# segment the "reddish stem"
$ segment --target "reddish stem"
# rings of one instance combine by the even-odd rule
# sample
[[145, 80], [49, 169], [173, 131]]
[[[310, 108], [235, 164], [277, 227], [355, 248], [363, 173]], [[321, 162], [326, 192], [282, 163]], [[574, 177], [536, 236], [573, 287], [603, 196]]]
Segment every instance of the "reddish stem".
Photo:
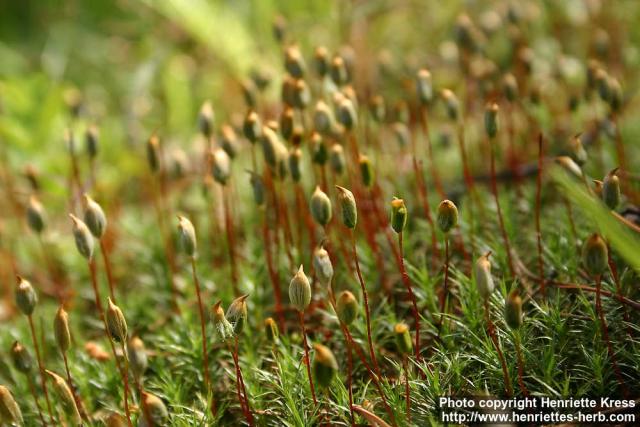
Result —
[[304, 355], [305, 364], [307, 369], [307, 373], [314, 405], [318, 404], [316, 397], [315, 390], [312, 377], [310, 361], [309, 356], [307, 340], [306, 335], [306, 331], [304, 321], [304, 315], [302, 311], [298, 311], [298, 315], [303, 337]]
[[238, 276], [235, 253], [235, 243], [233, 230], [233, 226], [229, 203], [230, 205], [228, 189], [225, 185], [223, 188], [223, 197], [224, 213], [225, 227], [230, 265], [230, 272], [234, 295], [239, 297], [238, 280]]
[[[201, 333], [202, 342], [203, 364], [203, 372], [205, 388], [208, 393], [211, 389], [207, 344], [206, 331], [206, 322], [203, 304], [201, 294], [200, 284], [196, 268], [195, 257], [191, 256], [191, 260], [192, 274], [196, 292]], [[216, 411], [216, 406], [215, 401], [212, 397], [212, 412], [215, 417]]]
[[427, 188], [424, 181], [421, 168], [416, 157], [415, 150], [415, 146], [414, 148], [413, 165], [414, 173], [416, 177], [418, 189], [418, 193], [425, 217], [429, 225], [431, 232], [431, 240], [434, 266], [435, 264], [435, 260], [439, 254], [436, 235], [435, 226], [430, 210]]
[[[617, 294], [619, 299], [623, 297], [622, 290], [619, 278], [617, 267], [611, 255], [611, 249], [608, 252], [608, 263], [611, 273], [616, 289]], [[622, 305], [623, 315], [624, 320], [627, 324], [627, 333], [629, 337], [632, 337], [632, 331], [629, 326], [630, 320], [629, 314], [625, 305]]]
[[365, 307], [365, 316], [366, 322], [368, 343], [370, 356], [375, 369], [378, 376], [380, 376], [380, 369], [375, 354], [372, 337], [371, 328], [370, 309], [368, 299], [368, 294], [364, 280], [361, 271], [358, 258], [355, 236], [353, 230], [350, 230], [354, 261], [355, 259], [356, 270], [362, 293]]
[[445, 199], [446, 197], [438, 171], [435, 162], [433, 152], [433, 145], [430, 136], [429, 132], [428, 119], [428, 115], [426, 107], [420, 107], [420, 121], [421, 125], [427, 144], [427, 148], [429, 163], [429, 165], [436, 189], [441, 199]]
[[115, 286], [114, 281], [110, 264], [109, 259], [108, 252], [105, 244], [104, 243], [103, 239], [99, 239], [100, 248], [107, 277], [110, 295], [110, 296], [115, 305], [116, 304], [115, 291], [114, 292]]
[[240, 365], [239, 360], [239, 349], [238, 338], [236, 335], [234, 338], [234, 356], [237, 368], [238, 378], [242, 391], [244, 398], [244, 403], [249, 419], [249, 425], [252, 426], [253, 424], [253, 417], [249, 403], [248, 396], [244, 382], [243, 376]]
[[88, 421], [88, 416], [86, 412], [86, 409], [83, 404], [79, 396], [76, 391], [71, 375], [69, 367], [66, 353], [62, 350], [62, 355], [66, 373], [67, 377], [67, 381], [71, 389], [75, 403], [78, 408], [80, 413], [83, 420]]
[[391, 409], [387, 401], [384, 393], [381, 387], [380, 382], [380, 378], [375, 375], [371, 367], [367, 361], [364, 352], [354, 340], [347, 327], [342, 325], [341, 323], [341, 327], [347, 339], [348, 345], [353, 349], [354, 349], [357, 355], [367, 370], [371, 379], [376, 387], [379, 394], [381, 398], [392, 423], [392, 425], [396, 426], [395, 418]]
[[421, 360], [420, 351], [420, 318], [416, 298], [413, 292], [409, 277], [405, 269], [403, 253], [403, 231], [398, 234], [398, 245], [400, 256], [400, 266], [402, 281], [409, 294], [412, 305], [412, 309], [416, 327], [415, 348], [415, 356], [417, 361]]
[[628, 396], [628, 392], [621, 374], [609, 335], [608, 328], [602, 307], [601, 298], [601, 275], [597, 275], [595, 279], [596, 281], [596, 311], [599, 317], [601, 325], [603, 339], [606, 345], [609, 357], [611, 361], [615, 376], [622, 390], [625, 397]]
[[158, 183], [152, 178], [154, 193], [153, 198], [159, 227], [164, 247], [164, 252], [168, 267], [169, 267], [169, 280], [171, 292], [173, 309], [175, 313], [180, 314], [180, 311], [178, 303], [178, 291], [175, 282], [175, 274], [176, 270], [172, 242], [169, 236], [164, 219], [165, 203], [162, 185], [158, 189]]
[[40, 375], [41, 383], [43, 390], [51, 422], [53, 424], [55, 419], [49, 397], [45, 376], [45, 372], [40, 352], [38, 341], [36, 335], [32, 317], [32, 315], [28, 315], [28, 321], [36, 355]]
[[269, 228], [267, 222], [266, 211], [263, 226], [263, 235], [264, 249], [266, 258], [268, 274], [274, 291], [276, 319], [278, 319], [280, 330], [284, 330], [285, 321], [282, 306], [282, 297], [279, 282], [278, 273], [273, 264], [272, 254], [271, 252], [269, 234]]
[[485, 318], [487, 325], [487, 331], [490, 337], [497, 352], [502, 368], [504, 378], [505, 388], [508, 397], [513, 397], [513, 390], [506, 362], [502, 351], [500, 347], [497, 335], [495, 330], [495, 326], [491, 320], [488, 301], [485, 301], [484, 307], [485, 311]]
[[242, 393], [241, 377], [241, 373], [238, 359], [235, 350], [229, 345], [229, 349], [231, 353], [234, 364], [236, 377], [236, 390], [241, 408], [249, 426], [253, 426], [253, 420], [252, 416], [244, 399]]
[[524, 364], [522, 356], [520, 340], [519, 336], [516, 336], [515, 341], [516, 357], [517, 355], [518, 382], [521, 392], [523, 396], [528, 397], [529, 393], [524, 383]]
[[353, 401], [352, 378], [353, 365], [352, 358], [352, 351], [350, 346], [347, 346], [347, 383], [349, 397], [349, 401], [350, 419], [352, 427], [355, 427], [355, 419], [353, 411]]
[[544, 269], [542, 247], [542, 235], [540, 218], [541, 206], [542, 175], [543, 171], [543, 138], [541, 133], [538, 139], [538, 172], [536, 182], [535, 213], [535, 220], [537, 243], [538, 267], [539, 280], [540, 284], [540, 289], [543, 297], [545, 297], [545, 288]]
[[108, 328], [97, 281], [96, 267], [94, 259], [90, 259], [88, 262], [94, 294], [99, 316], [103, 323], [105, 329], [105, 333], [109, 342], [117, 369], [121, 376], [123, 381], [124, 391], [124, 405], [129, 427], [133, 427], [132, 426], [128, 401], [128, 396], [130, 392], [127, 379], [124, 377], [127, 375], [123, 370], [118, 359], [115, 347]]
[[496, 206], [499, 224], [507, 256], [508, 265], [511, 276], [515, 278], [515, 272], [512, 257], [510, 245], [504, 222], [504, 220], [499, 199], [495, 168], [495, 154], [494, 149], [495, 141], [492, 137], [488, 142], [490, 154], [490, 168], [491, 188]]
[[42, 411], [42, 409], [39, 403], [37, 396], [36, 390], [32, 380], [31, 376], [27, 375], [27, 380], [30, 391], [33, 397], [42, 426], [47, 426], [47, 422], [46, 424]]
[[403, 357], [403, 367], [405, 375], [405, 389], [406, 411], [406, 415], [408, 423], [411, 424], [411, 415], [410, 404], [411, 400], [410, 397], [409, 378], [408, 365], [407, 358], [405, 354]]

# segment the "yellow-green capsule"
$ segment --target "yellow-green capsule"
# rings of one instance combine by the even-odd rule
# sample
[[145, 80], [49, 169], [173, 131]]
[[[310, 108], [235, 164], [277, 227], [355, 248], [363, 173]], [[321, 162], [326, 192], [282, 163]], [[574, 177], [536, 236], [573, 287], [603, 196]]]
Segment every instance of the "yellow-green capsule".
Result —
[[294, 109], [288, 106], [283, 109], [283, 110], [280, 116], [279, 125], [280, 132], [283, 138], [288, 141], [291, 139], [295, 125], [295, 116]]
[[269, 317], [269, 318], [265, 319], [264, 323], [265, 333], [268, 341], [274, 344], [278, 341], [279, 337], [279, 330], [277, 324], [273, 318]]
[[319, 77], [323, 77], [327, 74], [330, 66], [329, 61], [329, 54], [327, 48], [323, 46], [319, 46], [315, 48], [314, 55], [314, 59], [313, 61], [315, 70]]
[[234, 337], [234, 332], [233, 327], [229, 321], [227, 320], [223, 309], [221, 306], [221, 301], [218, 301], [211, 309], [212, 314], [211, 318], [215, 329], [218, 336], [221, 341], [224, 342], [229, 338]]
[[274, 170], [276, 169], [278, 161], [278, 145], [280, 144], [279, 139], [275, 131], [267, 126], [263, 127], [261, 142], [263, 154], [265, 161], [270, 168]]
[[125, 343], [127, 339], [127, 324], [124, 315], [119, 307], [114, 304], [109, 297], [107, 310], [105, 314], [108, 331], [111, 338], [115, 341], [121, 343]]
[[189, 158], [185, 152], [185, 151], [179, 148], [174, 148], [170, 153], [168, 160], [169, 164], [170, 177], [175, 180], [179, 180], [185, 177], [190, 169], [190, 164]]
[[318, 224], [322, 226], [326, 226], [330, 221], [332, 217], [332, 209], [331, 202], [328, 196], [321, 190], [319, 186], [317, 186], [310, 200], [310, 210], [313, 218]]
[[393, 229], [396, 233], [401, 233], [404, 229], [406, 225], [408, 216], [408, 212], [403, 199], [401, 199], [394, 197], [391, 203], [391, 225]]
[[522, 303], [522, 299], [518, 294], [516, 290], [513, 290], [508, 296], [505, 302], [505, 320], [508, 326], [513, 329], [517, 329], [521, 326], [523, 322]]
[[338, 105], [337, 110], [337, 117], [339, 122], [348, 130], [355, 128], [357, 124], [357, 116], [355, 107], [350, 98], [344, 97]]
[[617, 175], [618, 168], [615, 168], [608, 173], [604, 178], [602, 182], [602, 199], [605, 205], [611, 210], [615, 210], [620, 203], [621, 196], [620, 183], [619, 179]]
[[618, 112], [622, 106], [623, 96], [622, 88], [618, 80], [610, 76], [608, 85], [610, 90], [609, 102], [612, 112]]
[[24, 374], [29, 374], [33, 367], [33, 359], [31, 355], [25, 347], [16, 340], [12, 345], [10, 353], [13, 364], [15, 369], [20, 372]]
[[254, 80], [250, 79], [244, 79], [241, 83], [241, 88], [244, 100], [246, 105], [250, 108], [255, 108], [256, 104], [257, 94], [258, 89], [256, 84]]
[[485, 126], [485, 130], [489, 138], [493, 138], [497, 135], [498, 129], [498, 114], [499, 108], [497, 103], [494, 102], [487, 105], [485, 109], [485, 114], [484, 118]]
[[321, 134], [326, 135], [330, 133], [334, 127], [334, 119], [333, 112], [325, 102], [320, 99], [316, 104], [314, 110], [313, 117], [314, 129]]
[[85, 223], [95, 238], [99, 239], [103, 237], [107, 226], [107, 220], [104, 212], [100, 205], [91, 198], [88, 194], [84, 194], [83, 197], [84, 219]]
[[292, 45], [285, 49], [285, 69], [293, 78], [300, 79], [304, 77], [306, 66], [304, 59], [297, 45]]
[[147, 157], [147, 161], [150, 169], [153, 173], [157, 173], [160, 168], [160, 144], [159, 139], [156, 135], [152, 135], [147, 142], [146, 147]]
[[598, 93], [601, 99], [606, 102], [610, 102], [611, 94], [611, 88], [610, 86], [611, 80], [605, 70], [600, 67], [595, 73], [595, 82]]
[[404, 355], [412, 353], [413, 345], [411, 337], [408, 326], [403, 323], [399, 323], [394, 326], [394, 334], [395, 338], [396, 346], [399, 352]]
[[[141, 416], [137, 427], [147, 427], [156, 426], [160, 427], [167, 426], [169, 421], [169, 413], [163, 401], [158, 397], [145, 391], [142, 395], [143, 402], [142, 403], [144, 410], [141, 411]], [[150, 420], [147, 419], [149, 416]]]
[[344, 291], [339, 294], [336, 303], [336, 312], [339, 319], [346, 325], [350, 325], [356, 318], [358, 314], [358, 303], [354, 295], [349, 291]]
[[505, 98], [510, 102], [514, 102], [518, 96], [518, 84], [516, 79], [514, 75], [510, 73], [504, 75], [502, 83], [502, 87]]
[[456, 205], [452, 201], [448, 200], [443, 200], [439, 205], [437, 209], [437, 223], [439, 227], [442, 232], [447, 233], [457, 225], [458, 221], [458, 211]]
[[430, 104], [433, 98], [433, 89], [431, 73], [427, 69], [423, 68], [418, 71], [416, 75], [416, 91], [417, 97], [419, 101], [423, 106]]
[[355, 229], [357, 222], [357, 210], [355, 198], [352, 192], [349, 190], [340, 186], [336, 185], [338, 200], [341, 210], [341, 216], [343, 224], [348, 228]]
[[367, 188], [371, 188], [373, 186], [374, 178], [374, 171], [373, 166], [369, 158], [365, 155], [361, 155], [359, 158], [359, 165], [360, 173], [363, 185]]
[[78, 426], [82, 425], [82, 420], [73, 394], [67, 382], [60, 376], [49, 370], [45, 370], [53, 382], [53, 387], [57, 394], [65, 412], [68, 416], [70, 420], [74, 425]]
[[227, 320], [232, 324], [235, 334], [238, 335], [243, 331], [248, 315], [248, 310], [246, 300], [249, 296], [248, 294], [237, 298], [232, 302], [227, 310], [226, 315]]
[[386, 114], [386, 107], [385, 102], [383, 97], [379, 95], [375, 95], [371, 97], [369, 104], [369, 110], [373, 119], [377, 122], [380, 123], [384, 121]]
[[323, 241], [320, 245], [315, 249], [313, 255], [313, 263], [314, 269], [319, 280], [323, 284], [328, 284], [331, 282], [334, 272], [333, 266], [327, 250], [323, 246]]
[[185, 217], [178, 215], [178, 230], [181, 246], [185, 254], [190, 257], [194, 257], [196, 253], [197, 247], [197, 243], [195, 230], [193, 225], [190, 220]]
[[252, 171], [248, 171], [250, 174], [250, 182], [252, 189], [253, 198], [256, 205], [260, 207], [264, 206], [265, 202], [265, 188], [264, 183], [262, 179], [259, 175]]
[[341, 175], [344, 171], [346, 167], [346, 161], [342, 145], [336, 143], [331, 146], [329, 156], [329, 160], [332, 171], [337, 175]]
[[492, 252], [487, 252], [487, 253], [479, 257], [474, 266], [474, 277], [479, 294], [484, 301], [488, 300], [495, 288], [493, 277], [491, 273], [491, 265], [489, 258]]
[[42, 233], [46, 225], [46, 214], [43, 206], [40, 202], [35, 196], [30, 196], [26, 211], [27, 217], [27, 222], [29, 226], [34, 232], [38, 233]]
[[24, 421], [20, 408], [17, 403], [13, 396], [7, 387], [0, 385], [0, 421], [12, 424], [22, 425]]
[[588, 158], [587, 152], [585, 150], [580, 137], [580, 134], [574, 136], [569, 140], [568, 147], [568, 153], [571, 158], [577, 165], [581, 167], [587, 162]]
[[302, 175], [302, 150], [298, 147], [292, 147], [289, 152], [288, 159], [288, 164], [292, 179], [296, 182], [300, 182]]
[[206, 138], [210, 138], [213, 134], [214, 118], [214, 113], [212, 105], [210, 101], [205, 101], [201, 107], [198, 117], [198, 124], [200, 131]]
[[396, 140], [401, 148], [403, 148], [409, 145], [411, 141], [411, 135], [409, 129], [405, 123], [399, 121], [392, 124], [391, 127], [394, 134]]
[[231, 160], [229, 156], [224, 149], [218, 148], [213, 151], [212, 156], [212, 175], [217, 182], [222, 185], [226, 185], [231, 173]]
[[144, 343], [141, 338], [135, 336], [130, 339], [127, 344], [127, 353], [131, 370], [134, 376], [139, 381], [144, 374], [148, 366], [148, 355]]
[[289, 295], [291, 304], [299, 311], [302, 312], [307, 308], [311, 301], [311, 289], [309, 280], [305, 274], [302, 265], [300, 265], [299, 269], [290, 282], [289, 289]]
[[348, 83], [349, 79], [349, 74], [344, 60], [341, 56], [336, 55], [332, 60], [330, 65], [329, 72], [331, 78], [335, 84], [339, 87], [344, 85]]
[[72, 214], [68, 214], [72, 221], [74, 238], [77, 249], [81, 255], [85, 257], [88, 261], [92, 258], [94, 247], [94, 242], [93, 237], [91, 232], [87, 226], [83, 221], [76, 217]]
[[321, 344], [314, 344], [315, 355], [312, 366], [313, 370], [313, 375], [317, 385], [321, 388], [325, 388], [330, 385], [338, 369], [337, 361], [331, 350], [327, 347]]
[[29, 316], [33, 313], [37, 304], [38, 300], [37, 294], [30, 282], [20, 276], [17, 276], [17, 282], [18, 282], [15, 293], [15, 300], [16, 304], [19, 309], [24, 315]]
[[309, 87], [303, 79], [297, 79], [294, 84], [292, 94], [292, 106], [300, 110], [305, 109], [311, 100], [311, 95]]
[[238, 138], [236, 132], [233, 127], [225, 123], [221, 128], [221, 145], [222, 149], [226, 152], [230, 159], [234, 159], [238, 152]]
[[250, 143], [255, 144], [262, 136], [262, 124], [259, 115], [254, 111], [249, 111], [243, 123], [243, 131], [244, 135]]
[[450, 120], [457, 120], [459, 116], [459, 110], [460, 108], [458, 99], [452, 91], [448, 89], [443, 89], [441, 92], [441, 96], [444, 102], [445, 108], [448, 116]]
[[311, 156], [313, 163], [323, 166], [327, 162], [328, 156], [327, 150], [326, 146], [322, 137], [318, 132], [314, 132], [311, 136], [310, 141], [310, 146]]
[[58, 309], [55, 316], [54, 321], [54, 334], [56, 343], [59, 349], [62, 353], [66, 353], [70, 347], [71, 343], [71, 337], [69, 325], [68, 314], [61, 305]]
[[603, 274], [608, 267], [608, 250], [607, 245], [603, 238], [598, 234], [594, 233], [584, 242], [582, 253], [582, 259], [584, 266], [589, 274], [594, 277]]

